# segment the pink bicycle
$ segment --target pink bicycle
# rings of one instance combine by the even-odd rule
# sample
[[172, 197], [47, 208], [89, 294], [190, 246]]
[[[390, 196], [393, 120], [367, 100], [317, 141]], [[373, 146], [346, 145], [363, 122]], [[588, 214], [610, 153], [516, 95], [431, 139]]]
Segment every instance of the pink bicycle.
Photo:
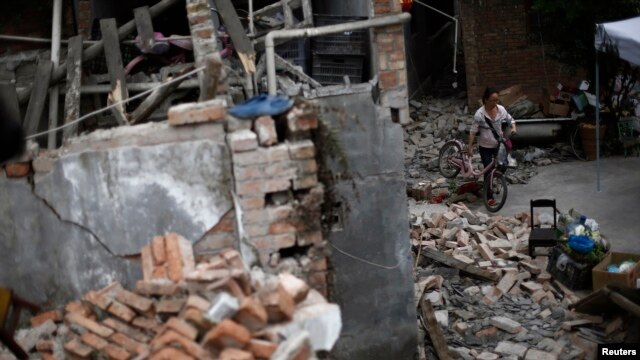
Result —
[[439, 172], [446, 178], [455, 178], [460, 172], [463, 177], [485, 178], [483, 186], [483, 203], [489, 212], [496, 212], [502, 208], [506, 202], [508, 190], [507, 185], [507, 181], [504, 175], [504, 171], [498, 169], [495, 158], [484, 170], [475, 170], [467, 153], [466, 145], [460, 140], [454, 139], [446, 142], [442, 147], [439, 154]]

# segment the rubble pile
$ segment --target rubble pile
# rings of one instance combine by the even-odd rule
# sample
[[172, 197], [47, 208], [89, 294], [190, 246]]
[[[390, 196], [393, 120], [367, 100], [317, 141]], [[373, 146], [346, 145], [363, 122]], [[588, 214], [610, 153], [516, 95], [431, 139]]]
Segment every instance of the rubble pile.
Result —
[[137, 359], [313, 359], [317, 351], [329, 351], [339, 336], [341, 325], [340, 309], [337, 305], [328, 303], [321, 294], [290, 273], [276, 275], [266, 274], [256, 267], [248, 272], [237, 250], [225, 249], [217, 255], [195, 260], [190, 241], [172, 232], [165, 236], [157, 236], [141, 252], [143, 279], [137, 282], [135, 291], [126, 290], [117, 281], [97, 291], [88, 291], [82, 300], [70, 303], [62, 310], [53, 310], [39, 314], [31, 319], [31, 328], [21, 330], [16, 337], [21, 346], [28, 352], [36, 351], [44, 359], [86, 358]]
[[[411, 117], [414, 122], [404, 127], [405, 143], [405, 175], [409, 189], [416, 187], [420, 183], [431, 183], [432, 188], [436, 188], [434, 182], [438, 181], [438, 185], [442, 185], [438, 177], [438, 158], [440, 149], [445, 142], [453, 138], [466, 139], [468, 130], [471, 126], [473, 114], [469, 110], [465, 98], [456, 97], [442, 98], [425, 97], [421, 101], [411, 100], [410, 105]], [[565, 143], [555, 143], [545, 149], [529, 146], [520, 148], [515, 138], [515, 148], [512, 155], [518, 162], [518, 167], [507, 172], [507, 180], [513, 184], [522, 184], [527, 183], [529, 179], [537, 174], [537, 167], [549, 165], [573, 158], [571, 146]], [[481, 167], [480, 154], [475, 154], [472, 160], [475, 167]], [[456, 179], [459, 186], [461, 179]]]
[[[427, 301], [433, 306], [433, 313], [450, 349], [455, 350], [462, 359], [581, 359], [592, 353], [599, 343], [622, 342], [626, 335], [623, 317], [606, 318], [579, 313], [569, 309], [570, 305], [577, 303], [580, 298], [546, 271], [548, 256], [538, 256], [533, 259], [526, 254], [527, 250], [530, 218], [526, 212], [511, 217], [495, 216], [471, 211], [461, 202], [447, 208], [440, 205], [434, 205], [447, 211], [435, 211], [412, 216], [411, 240], [417, 257], [415, 292], [416, 300], [424, 319], [428, 314], [420, 302]], [[433, 336], [423, 319], [420, 324], [427, 339]], [[424, 349], [427, 358], [434, 358], [428, 354], [433, 344]], [[460, 275], [461, 271], [473, 275], [474, 279]], [[540, 223], [537, 213], [533, 223]]]

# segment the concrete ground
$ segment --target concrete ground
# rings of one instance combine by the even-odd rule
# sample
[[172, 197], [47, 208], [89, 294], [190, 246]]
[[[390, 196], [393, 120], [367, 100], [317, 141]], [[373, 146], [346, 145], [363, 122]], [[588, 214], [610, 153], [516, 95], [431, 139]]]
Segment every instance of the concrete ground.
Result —
[[[610, 241], [612, 251], [640, 253], [640, 157], [627, 157], [617, 156], [600, 159], [600, 191], [596, 191], [596, 161], [572, 161], [538, 168], [538, 175], [531, 178], [528, 184], [510, 184], [507, 202], [497, 214], [511, 216], [517, 213], [530, 211], [529, 203], [530, 199], [543, 198], [555, 198], [559, 211], [568, 212], [571, 208], [597, 221], [604, 237]], [[480, 200], [468, 205], [473, 210], [487, 211]]]

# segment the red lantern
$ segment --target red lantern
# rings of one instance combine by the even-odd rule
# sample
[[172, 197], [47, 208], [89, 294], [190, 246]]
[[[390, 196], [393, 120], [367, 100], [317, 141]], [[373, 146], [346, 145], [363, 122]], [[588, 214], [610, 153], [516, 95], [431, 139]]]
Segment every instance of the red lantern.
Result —
[[400, 0], [402, 12], [408, 12], [410, 11], [413, 4], [413, 0]]

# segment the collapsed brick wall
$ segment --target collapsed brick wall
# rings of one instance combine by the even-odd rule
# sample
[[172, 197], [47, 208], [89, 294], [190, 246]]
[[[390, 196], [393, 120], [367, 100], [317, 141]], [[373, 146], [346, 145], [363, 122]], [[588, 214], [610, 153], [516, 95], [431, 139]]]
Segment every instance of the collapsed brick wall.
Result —
[[318, 127], [319, 120], [313, 108], [304, 103], [296, 103], [289, 112], [276, 118], [263, 116], [252, 119], [236, 119], [226, 114], [224, 102], [213, 100], [207, 102], [178, 105], [169, 110], [169, 123], [174, 125], [213, 120], [227, 122], [227, 142], [230, 150], [233, 169], [233, 183], [241, 214], [241, 232], [237, 225], [235, 210], [230, 211], [195, 246], [196, 252], [210, 252], [234, 245], [238, 237], [247, 242], [254, 251], [262, 268], [267, 271], [276, 272], [280, 266], [290, 266], [294, 261], [297, 274], [304, 278], [310, 286], [327, 296], [327, 266], [321, 224], [321, 207], [324, 196], [324, 187], [318, 181], [318, 165], [316, 159], [316, 147], [312, 140], [312, 131]]
[[469, 107], [476, 109], [486, 86], [502, 89], [519, 83], [531, 101], [536, 102], [541, 94], [541, 87], [552, 88], [558, 83], [576, 83], [584, 77], [583, 71], [573, 75], [566, 72], [558, 62], [550, 60], [550, 46], [542, 46], [539, 35], [531, 32], [528, 0], [488, 0], [484, 1], [464, 0], [460, 2], [460, 19], [465, 60], [468, 98]]

